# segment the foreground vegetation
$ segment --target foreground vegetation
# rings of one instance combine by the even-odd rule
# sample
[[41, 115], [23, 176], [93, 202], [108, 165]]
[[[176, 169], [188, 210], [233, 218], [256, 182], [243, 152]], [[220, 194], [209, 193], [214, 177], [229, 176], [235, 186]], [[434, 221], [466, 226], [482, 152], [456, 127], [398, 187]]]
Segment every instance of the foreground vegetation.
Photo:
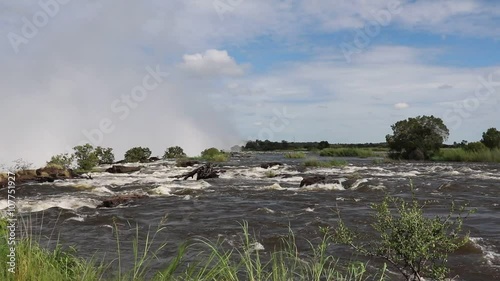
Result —
[[[387, 196], [381, 203], [373, 205], [373, 229], [374, 237], [368, 237], [368, 244], [359, 239], [361, 235], [348, 228], [342, 220], [334, 227], [320, 227], [321, 236], [308, 242], [311, 247], [305, 252], [298, 249], [296, 238], [292, 232], [281, 240], [273, 249], [265, 249], [249, 232], [249, 226], [245, 221], [242, 225], [242, 234], [240, 242], [229, 245], [225, 240], [213, 241], [202, 238], [194, 238], [179, 246], [176, 253], [161, 269], [154, 272], [151, 269], [152, 264], [158, 262], [158, 256], [167, 246], [166, 242], [158, 244], [154, 239], [164, 228], [160, 227], [153, 233], [148, 232], [146, 238], [140, 240], [139, 227], [136, 225], [136, 238], [132, 241], [133, 247], [133, 266], [123, 265], [120, 249], [124, 242], [120, 241], [118, 227], [114, 227], [118, 249], [116, 258], [107, 263], [93, 259], [87, 260], [78, 257], [72, 247], [63, 251], [60, 243], [52, 251], [42, 246], [40, 240], [29, 231], [29, 223], [22, 223], [15, 246], [16, 260], [15, 273], [8, 272], [7, 266], [0, 267], [0, 280], [52, 281], [67, 280], [204, 280], [252, 280], [256, 281], [321, 280], [386, 280], [386, 265], [399, 271], [406, 280], [424, 280], [424, 277], [442, 280], [450, 274], [446, 263], [448, 255], [462, 246], [468, 241], [468, 234], [463, 232], [462, 227], [463, 221], [470, 212], [452, 205], [449, 216], [431, 218], [423, 213], [426, 202], [421, 203], [414, 197], [409, 201], [396, 197]], [[378, 270], [368, 270], [366, 264], [361, 262], [352, 262], [342, 266], [331, 252], [332, 244], [346, 244], [362, 255], [381, 260]], [[8, 245], [9, 230], [7, 219], [0, 219], [0, 263], [6, 266], [11, 249]], [[187, 261], [187, 257], [195, 257], [195, 260]]]

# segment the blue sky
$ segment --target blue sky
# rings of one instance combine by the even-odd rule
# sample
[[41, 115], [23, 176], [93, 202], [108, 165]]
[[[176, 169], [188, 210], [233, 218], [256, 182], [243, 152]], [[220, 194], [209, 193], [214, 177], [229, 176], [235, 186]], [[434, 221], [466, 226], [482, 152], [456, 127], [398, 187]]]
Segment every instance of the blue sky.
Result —
[[[0, 4], [0, 99], [15, 106], [3, 107], [8, 123], [25, 125], [12, 128], [13, 138], [1, 138], [0, 163], [23, 157], [38, 164], [83, 142], [114, 147], [118, 157], [128, 148], [138, 145], [149, 146], [155, 154], [162, 154], [166, 146], [181, 145], [193, 156], [208, 146], [224, 148], [252, 139], [345, 142], [381, 142], [390, 131], [390, 125], [405, 118], [431, 114], [442, 118], [451, 131], [448, 142], [481, 139], [481, 133], [490, 127], [500, 128], [500, 1], [442, 0], [392, 1], [386, 0], [242, 1], [211, 0], [141, 1], [66, 1], [52, 0], [34, 1], [20, 0]], [[155, 70], [169, 75], [147, 77]]]

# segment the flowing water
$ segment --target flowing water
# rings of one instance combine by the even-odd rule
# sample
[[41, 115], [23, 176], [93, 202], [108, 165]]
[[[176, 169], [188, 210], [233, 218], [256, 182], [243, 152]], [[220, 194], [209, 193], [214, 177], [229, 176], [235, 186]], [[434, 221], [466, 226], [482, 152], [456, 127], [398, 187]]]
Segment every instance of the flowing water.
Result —
[[[147, 233], [154, 234], [159, 225], [167, 227], [156, 235], [155, 241], [168, 241], [167, 248], [161, 251], [156, 267], [161, 267], [173, 256], [178, 245], [190, 238], [203, 237], [214, 241], [221, 239], [234, 246], [240, 240], [242, 232], [241, 223], [247, 221], [251, 231], [256, 237], [263, 252], [274, 249], [281, 237], [287, 236], [291, 227], [298, 241], [320, 237], [319, 230], [320, 226], [334, 226], [338, 219], [337, 210], [348, 225], [370, 236], [371, 203], [380, 202], [386, 193], [411, 199], [410, 183], [412, 181], [417, 198], [430, 201], [426, 208], [429, 215], [447, 215], [452, 200], [460, 204], [467, 203], [478, 211], [465, 220], [465, 228], [471, 235], [471, 243], [450, 257], [452, 275], [458, 275], [457, 280], [500, 280], [500, 164], [443, 163], [427, 162], [376, 163], [373, 159], [346, 159], [349, 166], [334, 168], [301, 168], [302, 159], [286, 159], [278, 153], [256, 153], [247, 158], [235, 158], [220, 166], [227, 171], [218, 179], [182, 181], [171, 177], [194, 169], [176, 167], [173, 161], [163, 161], [147, 164], [141, 171], [130, 174], [95, 173], [92, 180], [78, 180], [60, 181], [49, 184], [30, 184], [17, 187], [17, 207], [25, 219], [30, 216], [33, 232], [68, 245], [74, 245], [82, 256], [89, 257], [107, 252], [116, 252], [116, 239], [113, 228], [115, 223], [124, 242], [121, 248], [123, 263], [132, 263], [132, 245], [126, 242], [134, 239], [138, 227], [140, 240], [145, 241]], [[341, 183], [317, 185], [299, 188], [302, 177], [315, 174], [328, 175], [354, 179], [347, 187]], [[95, 208], [103, 199], [123, 194], [146, 194], [146, 197], [116, 208]], [[353, 260], [365, 260], [344, 247], [334, 246], [329, 251], [342, 261]], [[278, 160], [286, 165], [270, 168], [277, 177], [269, 178], [269, 169], [260, 169], [260, 163]], [[7, 202], [2, 195], [0, 210], [7, 208]], [[379, 267], [379, 263], [374, 259], [367, 264]], [[300, 250], [306, 250], [307, 243], [301, 243]]]

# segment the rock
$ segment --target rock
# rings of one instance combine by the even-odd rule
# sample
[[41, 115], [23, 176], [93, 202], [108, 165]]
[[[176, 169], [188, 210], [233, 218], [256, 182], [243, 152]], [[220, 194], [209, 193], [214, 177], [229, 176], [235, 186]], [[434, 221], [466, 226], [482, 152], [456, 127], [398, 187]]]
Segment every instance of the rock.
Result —
[[147, 160], [150, 162], [155, 162], [161, 160], [160, 158], [156, 157], [151, 157]]
[[284, 164], [280, 162], [266, 162], [268, 163], [264, 163], [260, 165], [261, 168], [266, 169], [267, 169], [274, 166], [281, 166]]
[[323, 182], [327, 179], [326, 178], [325, 176], [317, 175], [315, 176], [314, 176], [303, 178], [303, 179], [300, 184], [300, 187], [311, 185], [319, 183], [325, 183]]
[[183, 174], [178, 176], [174, 176], [174, 178], [182, 178], [186, 180], [191, 177], [197, 176], [197, 180], [213, 178], [217, 178], [219, 177], [219, 173], [224, 173], [225, 171], [226, 170], [215, 169], [215, 168], [211, 163], [207, 163], [207, 164], [201, 166], [188, 173]]
[[[63, 180], [67, 179], [78, 178], [79, 176], [70, 169], [66, 169], [62, 167], [51, 165], [53, 166], [49, 166], [35, 170], [20, 170], [15, 173], [15, 180], [16, 184], [20, 184], [32, 182], [42, 183], [47, 182], [53, 182], [56, 180]], [[5, 187], [8, 183], [8, 179], [6, 174], [2, 174], [0, 177], [0, 187]]]
[[122, 160], [120, 160], [113, 163], [114, 164], [122, 164], [126, 163], [124, 159]]
[[102, 203], [97, 206], [97, 208], [112, 208], [122, 204], [129, 203], [135, 199], [139, 199], [145, 197], [145, 195], [142, 195], [134, 194], [132, 195], [122, 195], [106, 199], [104, 199]]
[[177, 160], [176, 166], [179, 167], [188, 167], [193, 166], [199, 164], [200, 164], [200, 162], [195, 160], [179, 160], [178, 162]]
[[142, 168], [140, 167], [132, 167], [117, 165], [113, 165], [112, 167], [107, 169], [106, 172], [111, 173], [130, 173], [138, 171]]

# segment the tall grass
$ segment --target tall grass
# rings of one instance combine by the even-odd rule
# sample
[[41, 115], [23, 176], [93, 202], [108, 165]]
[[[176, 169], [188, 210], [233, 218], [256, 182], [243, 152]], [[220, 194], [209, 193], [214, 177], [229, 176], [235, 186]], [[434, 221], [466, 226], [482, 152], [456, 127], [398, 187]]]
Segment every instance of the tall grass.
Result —
[[291, 152], [284, 154], [285, 159], [286, 158], [297, 159], [305, 158], [306, 156], [307, 155], [303, 152]]
[[438, 155], [434, 156], [431, 160], [438, 161], [445, 161], [468, 162], [500, 162], [500, 149], [494, 149], [492, 150], [488, 149], [477, 151], [467, 151], [461, 148], [455, 148], [451, 149], [441, 149]]
[[375, 156], [375, 155], [371, 149], [355, 148], [326, 148], [322, 150], [321, 150], [319, 155], [321, 156], [342, 157], [357, 157], [364, 158], [371, 157]]
[[[337, 258], [327, 253], [332, 240], [330, 235], [324, 234], [317, 243], [309, 242], [310, 249], [307, 253], [299, 251], [292, 231], [283, 241], [279, 249], [264, 249], [250, 233], [247, 222], [242, 223], [242, 237], [237, 246], [231, 245], [223, 240], [213, 242], [205, 238], [198, 238], [180, 245], [174, 257], [160, 269], [153, 272], [151, 269], [154, 262], [158, 262], [158, 256], [166, 247], [166, 242], [154, 247], [156, 236], [164, 228], [159, 228], [155, 231], [149, 230], [145, 238], [140, 239], [139, 227], [135, 226], [136, 234], [132, 242], [133, 256], [133, 265], [127, 267], [122, 262], [121, 252], [124, 241], [121, 241], [117, 225], [114, 226], [117, 245], [117, 257], [107, 265], [103, 262], [98, 263], [93, 259], [87, 260], [77, 257], [75, 249], [64, 250], [59, 241], [53, 250], [43, 247], [31, 232], [24, 229], [23, 235], [16, 243], [16, 274], [9, 273], [5, 265], [8, 254], [6, 220], [0, 218], [0, 280], [11, 281], [17, 280], [30, 281], [64, 281], [71, 280], [94, 281], [101, 280], [132, 281], [153, 280], [158, 281], [179, 280], [198, 280], [227, 281], [250, 280], [254, 281], [323, 280], [356, 280], [384, 280], [385, 269], [374, 275], [368, 275], [365, 263], [354, 262], [346, 266], [339, 266]], [[184, 260], [188, 256], [196, 258], [189, 262]]]

